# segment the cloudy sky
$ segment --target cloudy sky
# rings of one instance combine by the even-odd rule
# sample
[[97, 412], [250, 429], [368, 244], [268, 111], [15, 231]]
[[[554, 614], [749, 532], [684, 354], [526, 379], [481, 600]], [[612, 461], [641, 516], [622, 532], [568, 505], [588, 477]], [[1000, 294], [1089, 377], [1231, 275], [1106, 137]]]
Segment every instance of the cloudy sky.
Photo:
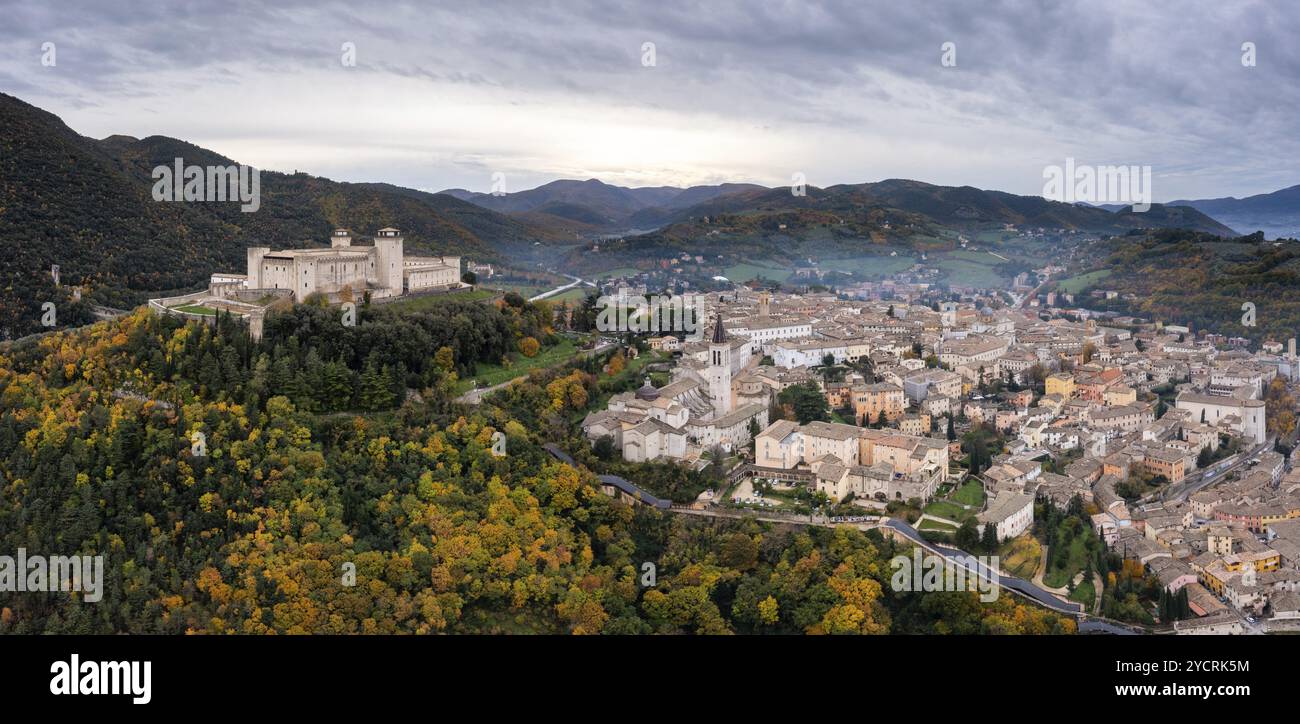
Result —
[[[1300, 183], [1300, 16], [1285, 2], [1095, 0], [1084, 2], [885, 0], [801, 1], [655, 0], [382, 3], [0, 1], [0, 89], [54, 113], [85, 136], [167, 134], [265, 169], [306, 172], [346, 181], [384, 181], [433, 191], [456, 186], [487, 192], [496, 171], [513, 192], [558, 178], [591, 178], [631, 186], [746, 181], [782, 186], [799, 172], [815, 187], [899, 177], [1041, 195], [1044, 167], [1073, 158], [1080, 164], [1150, 165], [1156, 201], [1260, 193]], [[1256, 65], [1243, 66], [1243, 42], [1255, 44]], [[942, 64], [944, 43], [955, 44], [955, 67]], [[42, 65], [44, 43], [54, 43], [55, 65]], [[355, 47], [355, 65], [344, 64], [344, 43]]]

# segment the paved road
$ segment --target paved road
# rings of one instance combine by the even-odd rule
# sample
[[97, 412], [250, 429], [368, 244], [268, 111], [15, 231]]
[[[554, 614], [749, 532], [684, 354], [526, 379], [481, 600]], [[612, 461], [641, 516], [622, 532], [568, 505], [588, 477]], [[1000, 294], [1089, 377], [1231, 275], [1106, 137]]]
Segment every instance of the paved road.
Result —
[[1096, 633], [1116, 635], [1143, 635], [1142, 631], [1120, 625], [1115, 624], [1108, 621], [1094, 618], [1086, 618], [1078, 622], [1078, 632], [1091, 634]]
[[1023, 310], [1028, 309], [1027, 305], [1029, 301], [1035, 297], [1043, 287], [1052, 280], [1049, 278], [1037, 286], [1025, 295], [1015, 307]]
[[1077, 617], [1083, 615], [1083, 607], [1077, 603], [1063, 601], [1042, 588], [1022, 579], [997, 572], [990, 572], [977, 563], [972, 567], [966, 564], [973, 557], [961, 550], [931, 543], [925, 540], [915, 528], [903, 521], [891, 518], [885, 522], [885, 526], [889, 527], [923, 548], [940, 554], [957, 564], [984, 575], [997, 574], [991, 576], [1002, 587], [1057, 612]]
[[[786, 516], [770, 513], [713, 509], [698, 510], [675, 505], [667, 512], [711, 518], [750, 518], [769, 522], [826, 527], [851, 526], [865, 531], [873, 528], [888, 527], [924, 549], [943, 556], [954, 564], [993, 580], [1002, 587], [1052, 610], [1079, 619], [1078, 630], [1083, 633], [1108, 633], [1122, 635], [1133, 635], [1141, 632], [1119, 623], [1087, 616], [1081, 604], [1064, 601], [1032, 583], [991, 570], [981, 564], [978, 559], [961, 550], [928, 542], [912, 525], [898, 519], [884, 518], [874, 522], [846, 523], [835, 523], [823, 516]], [[546, 448], [556, 458], [573, 464], [572, 459], [552, 444]]]
[[1040, 545], [1040, 561], [1032, 580], [1033, 584], [1045, 590], [1055, 594], [1063, 596], [1068, 595], [1068, 590], [1065, 588], [1053, 588], [1046, 585], [1043, 579], [1043, 577], [1047, 571], [1047, 561], [1048, 545]]
[[574, 281], [568, 284], [560, 286], [532, 297], [527, 300], [531, 302], [541, 300], [564, 292], [565, 291], [584, 285], [595, 287], [594, 283], [582, 279], [578, 277], [566, 274], [561, 275]]
[[130, 310], [123, 310], [97, 305], [91, 305], [91, 313], [98, 319], [112, 319], [130, 314]]
[[[1181, 502], [1202, 489], [1225, 479], [1228, 474], [1246, 465], [1252, 458], [1272, 448], [1274, 444], [1274, 437], [1269, 437], [1265, 442], [1248, 451], [1238, 453], [1236, 460], [1226, 468], [1207, 476], [1207, 471], [1216, 470], [1222, 461], [1216, 463], [1209, 468], [1198, 471], [1177, 484], [1165, 487], [1158, 495], [1163, 502]], [[1151, 496], [1149, 500], [1145, 498], [1141, 502], [1152, 502], [1155, 498]]]
[[694, 509], [682, 506], [674, 506], [670, 512], [701, 517], [736, 519], [753, 519], [769, 522], [794, 525], [832, 528], [839, 527], [853, 527], [864, 531], [879, 527], [879, 522], [845, 523], [832, 522], [824, 516], [813, 516], [797, 514], [783, 514], [771, 512], [719, 509]]

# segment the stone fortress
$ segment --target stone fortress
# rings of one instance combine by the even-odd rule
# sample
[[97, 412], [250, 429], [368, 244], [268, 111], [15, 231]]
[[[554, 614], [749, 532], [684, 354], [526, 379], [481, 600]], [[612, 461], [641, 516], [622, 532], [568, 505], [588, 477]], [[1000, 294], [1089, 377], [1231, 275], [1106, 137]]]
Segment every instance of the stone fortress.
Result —
[[[403, 238], [397, 229], [385, 228], [378, 231], [371, 246], [353, 246], [351, 231], [337, 228], [331, 236], [331, 246], [326, 249], [302, 249], [273, 251], [268, 247], [250, 247], [247, 251], [247, 273], [241, 278], [245, 289], [289, 289], [298, 303], [314, 293], [324, 294], [334, 303], [349, 293], [358, 299], [366, 293], [373, 299], [382, 299], [416, 292], [455, 288], [461, 284], [460, 257], [452, 256], [428, 257], [408, 257], [404, 255]], [[239, 275], [213, 275], [223, 280], [240, 281]]]
[[405, 295], [449, 291], [467, 286], [461, 282], [461, 259], [457, 256], [418, 257], [404, 255], [404, 238], [397, 229], [389, 227], [378, 230], [371, 246], [354, 246], [351, 231], [341, 228], [332, 231], [329, 248], [274, 250], [265, 246], [249, 247], [245, 274], [220, 272], [211, 274], [207, 290], [181, 296], [149, 300], [151, 310], [203, 321], [212, 321], [219, 310], [248, 319], [252, 336], [260, 340], [264, 315], [273, 307], [301, 303], [314, 294], [322, 295], [332, 304], [392, 299]]

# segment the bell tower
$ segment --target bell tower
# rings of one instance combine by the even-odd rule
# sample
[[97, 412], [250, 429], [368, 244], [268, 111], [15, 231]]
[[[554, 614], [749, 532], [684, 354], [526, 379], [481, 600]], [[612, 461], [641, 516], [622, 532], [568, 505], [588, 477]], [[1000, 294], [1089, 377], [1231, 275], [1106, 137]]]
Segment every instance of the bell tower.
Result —
[[718, 316], [709, 349], [709, 357], [708, 378], [710, 396], [717, 414], [726, 414], [732, 410], [730, 345], [727, 339], [721, 316]]

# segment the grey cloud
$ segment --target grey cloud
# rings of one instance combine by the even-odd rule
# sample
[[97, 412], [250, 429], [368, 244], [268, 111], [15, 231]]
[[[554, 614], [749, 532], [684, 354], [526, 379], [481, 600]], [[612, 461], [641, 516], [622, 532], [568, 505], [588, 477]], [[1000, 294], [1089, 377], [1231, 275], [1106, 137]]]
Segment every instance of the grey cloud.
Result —
[[[1029, 154], [1054, 159], [1064, 148], [1095, 155], [1094, 162], [1142, 162], [1205, 187], [1225, 183], [1212, 170], [1232, 168], [1235, 179], [1213, 194], [1263, 192], [1287, 177], [1286, 159], [1300, 149], [1300, 51], [1292, 41], [1299, 23], [1283, 3], [1186, 1], [1156, 7], [1119, 0], [1100, 2], [920, 2], [829, 0], [823, 2], [642, 0], [632, 1], [556, 0], [549, 2], [365, 3], [63, 3], [56, 7], [21, 3], [2, 9], [7, 20], [0, 30], [0, 84], [22, 95], [47, 97], [73, 108], [132, 98], [166, 98], [175, 87], [139, 82], [142, 67], [194, 71], [186, 85], [241, 80], [224, 66], [252, 67], [260, 75], [286, 77], [337, 62], [340, 42], [356, 41], [361, 72], [504, 89], [522, 94], [556, 91], [623, 106], [707, 114], [779, 129], [813, 123], [849, 131], [868, 126], [890, 133], [890, 125], [910, 122], [899, 111], [924, 114], [937, 139], [962, 139], [983, 122], [1036, 144]], [[44, 84], [35, 63], [40, 42], [47, 37], [60, 42], [59, 82]], [[659, 63], [652, 71], [639, 67], [640, 44], [655, 41]], [[1259, 66], [1242, 68], [1240, 44], [1248, 40], [1258, 44]], [[940, 44], [957, 43], [958, 68], [940, 66]]]

